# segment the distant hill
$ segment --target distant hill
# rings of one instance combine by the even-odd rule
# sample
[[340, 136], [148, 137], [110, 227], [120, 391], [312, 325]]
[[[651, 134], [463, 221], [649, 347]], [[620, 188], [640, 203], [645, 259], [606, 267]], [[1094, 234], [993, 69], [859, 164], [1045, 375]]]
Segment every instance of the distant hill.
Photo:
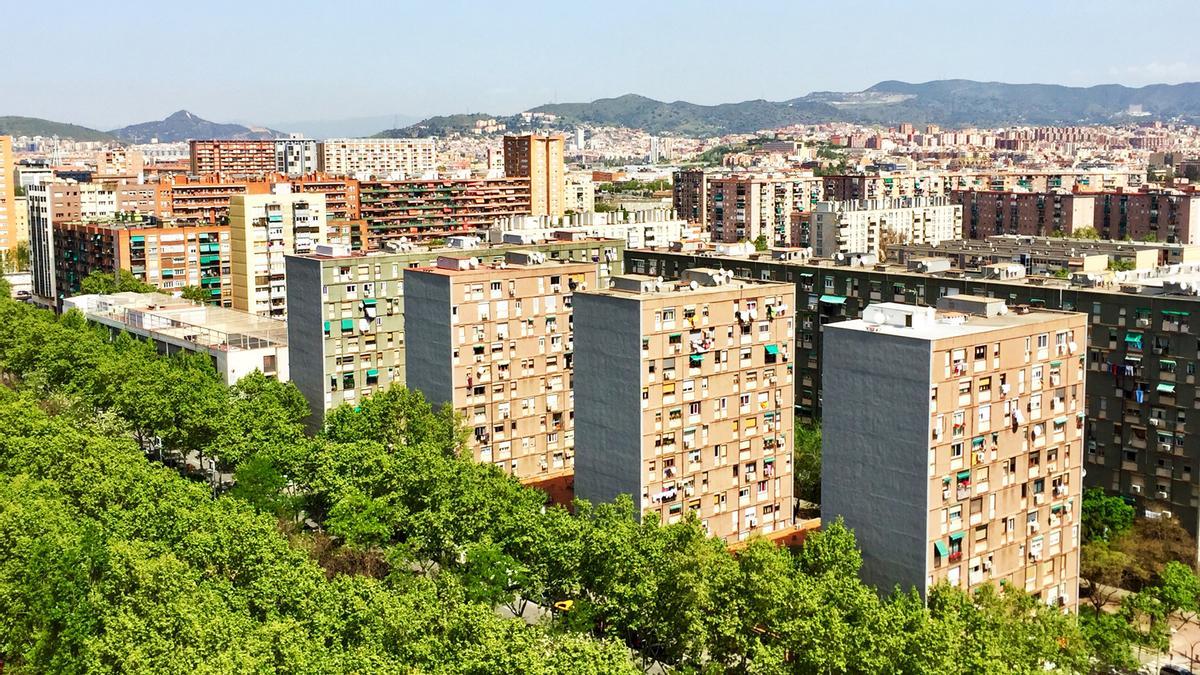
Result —
[[146, 143], [156, 138], [160, 142], [175, 142], [196, 139], [270, 139], [287, 136], [281, 132], [263, 127], [250, 127], [239, 124], [230, 124], [216, 123], [203, 119], [185, 110], [181, 110], [162, 120], [140, 123], [113, 130], [109, 133], [124, 141], [132, 143]]
[[[700, 105], [682, 101], [664, 102], [633, 94], [581, 103], [546, 104], [528, 110], [559, 116], [550, 126], [565, 129], [578, 124], [610, 125], [642, 129], [650, 133], [710, 136], [731, 133], [747, 133], [794, 124], [839, 121], [867, 124], [932, 123], [948, 127], [978, 126], [1098, 124], [1176, 118], [1191, 122], [1200, 121], [1200, 83], [1160, 84], [1136, 88], [1114, 85], [1083, 87], [1037, 84], [1012, 84], [963, 80], [942, 80], [923, 83], [885, 81], [859, 92], [814, 92], [801, 97], [779, 102], [756, 100], [715, 105]], [[475, 114], [434, 117], [404, 128], [385, 131], [378, 135], [393, 137], [434, 135], [469, 131], [475, 120], [494, 117], [519, 128], [522, 118]]]
[[57, 122], [38, 118], [15, 116], [0, 117], [0, 135], [25, 136], [43, 136], [50, 137], [57, 136], [63, 139], [71, 139], [79, 141], [112, 141], [117, 140], [112, 134], [73, 124]]

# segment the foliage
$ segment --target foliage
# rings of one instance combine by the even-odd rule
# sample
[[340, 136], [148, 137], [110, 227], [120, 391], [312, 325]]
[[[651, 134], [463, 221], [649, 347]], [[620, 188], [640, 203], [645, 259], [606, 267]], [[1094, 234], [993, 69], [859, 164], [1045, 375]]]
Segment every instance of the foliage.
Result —
[[821, 504], [821, 454], [822, 446], [821, 429], [819, 423], [808, 426], [797, 421], [794, 430], [794, 448], [793, 477], [795, 485], [795, 493], [798, 498], [814, 504]]
[[649, 181], [643, 181], [635, 179], [628, 180], [614, 182], [603, 186], [604, 191], [612, 193], [631, 194], [646, 196], [650, 196], [657, 191], [672, 190], [672, 181], [669, 179], [660, 179]]
[[1099, 232], [1093, 227], [1085, 227], [1072, 230], [1070, 237], [1076, 239], [1096, 240], [1100, 239]]
[[209, 291], [198, 286], [191, 285], [181, 288], [181, 297], [188, 300], [199, 303], [212, 303], [214, 298]]
[[[547, 505], [545, 495], [462, 453], [464, 429], [449, 408], [435, 409], [418, 393], [396, 387], [331, 412], [315, 438], [301, 431], [306, 408], [294, 388], [255, 374], [230, 387], [221, 385], [205, 356], [159, 356], [151, 345], [123, 335], [111, 340], [72, 311], [60, 317], [20, 303], [0, 299], [0, 367], [18, 391], [0, 393], [0, 660], [16, 672], [168, 671], [629, 673], [636, 667], [698, 673], [1036, 672], [1049, 662], [1067, 670], [1085, 671], [1093, 654], [1122, 655], [1120, 640], [1098, 645], [1076, 620], [1014, 589], [970, 596], [944, 586], [931, 591], [928, 606], [909, 591], [882, 597], [858, 577], [862, 561], [852, 533], [839, 521], [810, 536], [799, 554], [755, 539], [734, 556], [693, 517], [669, 525], [638, 515], [629, 497], [606, 504], [577, 503], [575, 514]], [[234, 492], [213, 499], [209, 489], [149, 462], [146, 456], [200, 454], [237, 469]], [[536, 613], [567, 600], [552, 622], [532, 626], [496, 615], [497, 604], [516, 614]], [[1148, 595], [1128, 604], [1129, 618], [1161, 617], [1166, 601]], [[300, 522], [312, 522], [321, 532], [300, 532]], [[820, 448], [815, 429], [805, 443]]]
[[1108, 496], [1102, 488], [1092, 487], [1084, 491], [1081, 507], [1081, 522], [1083, 530], [1083, 538], [1085, 542], [1096, 540], [1108, 541], [1128, 531], [1133, 525], [1135, 512], [1133, 507], [1125, 502], [1120, 496]]
[[753, 242], [756, 251], [766, 251], [769, 247], [769, 243], [765, 233], [760, 233]]
[[121, 269], [114, 273], [109, 273], [98, 271], [94, 271], [88, 274], [80, 283], [80, 294], [109, 294], [121, 292], [134, 292], [141, 293], [154, 292], [158, 290], [155, 286], [143, 282], [135, 277], [129, 270]]
[[1114, 259], [1110, 258], [1108, 265], [1108, 270], [1113, 271], [1129, 271], [1135, 269], [1135, 264], [1133, 260], [1125, 259]]

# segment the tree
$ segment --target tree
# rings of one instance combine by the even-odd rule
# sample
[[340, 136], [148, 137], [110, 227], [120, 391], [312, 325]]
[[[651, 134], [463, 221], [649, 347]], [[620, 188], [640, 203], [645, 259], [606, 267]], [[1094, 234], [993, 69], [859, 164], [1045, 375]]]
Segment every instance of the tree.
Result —
[[760, 233], [755, 239], [753, 243], [756, 251], [765, 251], [769, 248], [769, 243], [765, 233]]
[[1200, 611], [1200, 581], [1192, 568], [1178, 561], [1170, 561], [1163, 568], [1159, 575], [1158, 583], [1146, 592], [1160, 602], [1166, 615], [1179, 617], [1185, 626], [1192, 622]]
[[819, 423], [809, 426], [796, 421], [794, 432], [794, 450], [793, 475], [796, 496], [805, 501], [819, 505], [821, 500], [821, 480], [822, 444], [821, 429]]
[[1083, 528], [1083, 538], [1085, 542], [1096, 540], [1110, 541], [1129, 530], [1133, 526], [1135, 510], [1119, 496], [1108, 496], [1102, 488], [1092, 487], [1084, 491], [1081, 507], [1081, 521]]
[[1072, 230], [1069, 237], [1076, 239], [1099, 240], [1100, 236], [1097, 230], [1093, 227], [1084, 227]]
[[107, 273], [99, 271], [94, 271], [88, 274], [80, 283], [80, 294], [109, 294], [121, 292], [132, 292], [143, 293], [154, 292], [158, 290], [155, 286], [143, 282], [135, 277], [129, 270], [120, 269], [113, 273]]
[[1130, 570], [1129, 582], [1134, 589], [1157, 583], [1168, 564], [1174, 561], [1186, 561], [1190, 566], [1196, 558], [1196, 545], [1194, 539], [1175, 518], [1162, 516], [1155, 518], [1141, 518], [1136, 520], [1131, 528], [1114, 542], [1114, 546], [1130, 555], [1136, 563]]
[[1080, 578], [1087, 582], [1089, 594], [1088, 598], [1096, 612], [1100, 611], [1117, 596], [1120, 588], [1126, 585], [1131, 568], [1136, 564], [1134, 558], [1123, 551], [1113, 547], [1104, 539], [1096, 539], [1083, 544], [1080, 553]]
[[214, 298], [207, 290], [198, 286], [190, 285], [181, 289], [181, 297], [188, 300], [199, 303], [209, 303], [213, 302]]

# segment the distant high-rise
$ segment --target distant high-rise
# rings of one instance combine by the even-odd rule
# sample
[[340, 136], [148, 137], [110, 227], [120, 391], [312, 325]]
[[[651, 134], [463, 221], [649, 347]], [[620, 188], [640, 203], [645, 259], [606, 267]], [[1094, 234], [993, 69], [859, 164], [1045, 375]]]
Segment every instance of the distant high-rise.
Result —
[[531, 211], [532, 215], [562, 216], [564, 212], [565, 171], [564, 160], [564, 137], [560, 135], [541, 136], [532, 134], [520, 136], [506, 136], [504, 140], [504, 164], [506, 177], [521, 177], [530, 179]]
[[190, 170], [193, 175], [210, 174], [218, 173], [230, 178], [255, 178], [276, 172], [276, 142], [272, 140], [245, 140], [223, 139], [221, 140], [193, 140], [189, 142]]
[[275, 140], [276, 172], [294, 177], [317, 173], [321, 168], [321, 157], [318, 141], [299, 137]]
[[377, 138], [343, 138], [325, 140], [321, 145], [322, 171], [335, 175], [352, 177], [361, 180], [400, 180], [410, 178], [421, 178], [437, 168], [437, 157], [435, 141], [431, 138], [401, 138], [397, 139]]
[[660, 145], [660, 139], [656, 136], [650, 136], [650, 145], [648, 157], [649, 163], [654, 164], [658, 162], [661, 158]]

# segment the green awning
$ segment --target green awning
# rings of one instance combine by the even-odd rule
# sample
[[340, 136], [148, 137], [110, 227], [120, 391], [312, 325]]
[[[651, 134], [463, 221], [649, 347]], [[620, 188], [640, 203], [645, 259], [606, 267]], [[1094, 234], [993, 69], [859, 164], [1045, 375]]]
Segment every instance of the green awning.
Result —
[[777, 355], [779, 351], [778, 346], [774, 344], [766, 344], [765, 347], [765, 352], [769, 355]]
[[366, 306], [374, 306], [377, 304], [377, 300], [373, 298], [367, 298], [362, 300], [363, 304]]
[[703, 362], [703, 354], [693, 354], [689, 356], [691, 364], [699, 364]]
[[1142, 333], [1131, 333], [1127, 333], [1124, 339], [1126, 343], [1133, 343], [1140, 344], [1142, 340]]
[[944, 557], [948, 557], [948, 548], [944, 542], [940, 540], [934, 542], [935, 550], [938, 556]]
[[331, 325], [329, 321], [325, 321], [324, 324], [324, 331], [329, 333]]
[[353, 330], [354, 324], [354, 319], [341, 319], [341, 329], [344, 331], [348, 331]]
[[979, 437], [972, 440], [972, 447], [980, 447], [984, 445], [984, 438]]
[[1177, 366], [1176, 361], [1168, 359], [1163, 359], [1161, 360], [1160, 361], [1160, 365], [1166, 365], [1168, 364], [1172, 366]]
[[1062, 363], [1061, 361], [1053, 361], [1048, 364], [1052, 367], [1059, 367], [1063, 364]]
[[819, 297], [820, 302], [832, 304], [844, 304], [847, 299], [846, 297], [831, 295], [823, 295]]
[[957, 477], [960, 480], [969, 479], [970, 475], [970, 470], [965, 470], [967, 471], [962, 471], [958, 472]]
[[1060, 425], [1062, 424], [1066, 424], [1067, 420], [1067, 416], [1061, 416], [1054, 419], [1053, 422]]
[[368, 369], [366, 373], [368, 377], [377, 377], [379, 373], [378, 369]]
[[963, 539], [965, 533], [961, 532], [949, 535], [950, 542], [959, 541]]
[[669, 337], [671, 339], [681, 339], [682, 335], [681, 333], [673, 333], [675, 334], [670, 334]]
[[1162, 315], [1177, 316], [1182, 316], [1184, 317], [1189, 316], [1189, 312], [1182, 311], [1168, 310], [1162, 310]]
[[1175, 385], [1166, 383], [1159, 383], [1156, 388], [1158, 392], [1164, 393], [1175, 394]]
[[1052, 513], [1057, 513], [1062, 511], [1063, 507], [1062, 505], [1054, 505], [1050, 508]]

